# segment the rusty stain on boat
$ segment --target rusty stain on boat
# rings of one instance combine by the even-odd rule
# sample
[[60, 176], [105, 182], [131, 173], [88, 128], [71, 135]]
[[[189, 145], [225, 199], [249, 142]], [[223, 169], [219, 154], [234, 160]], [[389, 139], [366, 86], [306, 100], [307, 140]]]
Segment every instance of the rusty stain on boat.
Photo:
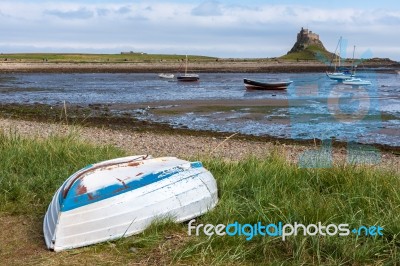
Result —
[[140, 162], [131, 162], [126, 165], [128, 166], [132, 166], [130, 167], [134, 166], [132, 167], [138, 166], [144, 163]]
[[[123, 184], [124, 188], [127, 188], [128, 187], [124, 181], [125, 180], [122, 180], [118, 178], [116, 178], [117, 180]], [[128, 176], [127, 178], [129, 178]]]
[[77, 195], [81, 195], [82, 194], [87, 193], [87, 189], [84, 185], [80, 184], [77, 188]]

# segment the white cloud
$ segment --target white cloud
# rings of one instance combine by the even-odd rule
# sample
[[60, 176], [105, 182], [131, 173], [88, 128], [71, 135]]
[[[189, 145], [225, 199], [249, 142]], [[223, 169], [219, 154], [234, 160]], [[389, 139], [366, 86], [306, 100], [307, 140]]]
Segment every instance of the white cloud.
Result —
[[191, 14], [197, 16], [218, 16], [222, 15], [222, 13], [220, 7], [220, 3], [216, 1], [205, 1], [200, 4], [192, 9]]
[[131, 12], [131, 8], [128, 6], [123, 6], [117, 9], [119, 10], [115, 11], [119, 14], [127, 14]]
[[396, 7], [371, 9], [345, 6], [336, 8], [319, 6], [283, 5], [264, 4], [254, 5], [244, 2], [240, 5], [227, 4], [223, 2], [211, 1], [193, 3], [189, 2], [139, 1], [50, 1], [39, 4], [35, 1], [31, 2], [5, 0], [0, 2], [0, 29], [3, 34], [1, 41], [0, 52], [6, 47], [11, 50], [14, 45], [21, 47], [33, 47], [47, 49], [91, 49], [119, 52], [121, 48], [130, 47], [153, 52], [161, 51], [188, 52], [194, 51], [201, 54], [209, 54], [217, 56], [270, 57], [285, 54], [293, 45], [297, 33], [302, 26], [309, 28], [319, 34], [327, 49], [334, 50], [339, 36], [349, 39], [349, 45], [355, 44], [359, 47], [373, 47], [373, 52], [378, 56], [400, 58], [398, 47], [400, 37], [392, 33], [398, 30], [400, 23], [400, 8]]
[[104, 16], [104, 17], [110, 14], [111, 11], [109, 9], [103, 8], [97, 8], [96, 11], [98, 16]]
[[65, 11], [61, 10], [45, 10], [42, 12], [46, 15], [51, 15], [64, 19], [87, 19], [93, 17], [94, 13], [86, 8], [78, 8], [80, 9], [73, 10], [69, 10]]

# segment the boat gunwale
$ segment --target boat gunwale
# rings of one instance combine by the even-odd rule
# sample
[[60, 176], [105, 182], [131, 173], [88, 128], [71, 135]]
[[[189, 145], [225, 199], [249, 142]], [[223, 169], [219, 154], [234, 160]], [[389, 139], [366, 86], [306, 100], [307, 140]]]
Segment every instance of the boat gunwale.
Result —
[[[130, 163], [132, 162], [144, 160], [150, 157], [148, 156], [150, 155], [142, 155], [138, 156], [134, 156], [137, 157], [126, 161], [121, 161], [109, 160], [102, 162], [99, 163], [95, 165], [90, 165], [89, 167], [81, 169], [81, 172], [78, 171], [78, 172], [74, 178], [71, 181], [69, 177], [66, 182], [69, 182], [69, 184], [66, 183], [67, 187], [63, 187], [62, 196], [63, 199], [66, 199], [68, 193], [75, 183], [76, 181], [80, 179], [83, 175], [101, 168], [106, 167], [122, 164]], [[127, 159], [132, 157], [126, 157], [126, 159]]]

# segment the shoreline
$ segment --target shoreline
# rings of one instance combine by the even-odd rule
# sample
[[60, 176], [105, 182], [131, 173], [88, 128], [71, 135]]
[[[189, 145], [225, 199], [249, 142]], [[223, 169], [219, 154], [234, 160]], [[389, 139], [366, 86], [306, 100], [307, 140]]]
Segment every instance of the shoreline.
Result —
[[[185, 126], [173, 126], [167, 123], [138, 119], [134, 115], [124, 112], [125, 110], [142, 109], [149, 109], [155, 112], [165, 112], [159, 106], [172, 105], [176, 105], [171, 112], [183, 112], [188, 108], [194, 109], [199, 108], [204, 108], [204, 101], [198, 100], [180, 101], [170, 101], [146, 102], [131, 104], [111, 104], [95, 103], [84, 105], [69, 105], [65, 106], [61, 103], [53, 105], [43, 104], [38, 103], [32, 104], [20, 104], [16, 103], [6, 104], [0, 104], [0, 118], [32, 121], [50, 123], [61, 123], [86, 127], [106, 128], [114, 130], [122, 130], [142, 132], [152, 132], [164, 134], [169, 134], [188, 135], [225, 138], [234, 134], [237, 139], [252, 141], [272, 142], [281, 144], [313, 146], [320, 145], [323, 141], [320, 139], [294, 139], [283, 137], [278, 137], [267, 135], [253, 135], [240, 133], [192, 129]], [[213, 101], [207, 101], [207, 109], [215, 107], [227, 107], [232, 108], [245, 105], [246, 100], [235, 101], [223, 100], [217, 100]], [[287, 105], [287, 100], [280, 99], [270, 100], [251, 100], [252, 106], [257, 107], [262, 107], [273, 108]], [[366, 147], [371, 146], [383, 151], [392, 153], [396, 155], [400, 155], [400, 146], [391, 146], [386, 144], [372, 143], [361, 143], [355, 142], [354, 144]], [[347, 147], [348, 143], [337, 139], [332, 139], [332, 147], [339, 148]]]
[[[90, 110], [77, 106], [73, 107], [69, 106], [67, 117], [62, 106], [34, 105], [29, 107], [15, 104], [10, 105], [7, 113], [3, 105], [0, 106], [0, 128], [5, 132], [14, 132], [30, 137], [34, 136], [45, 137], [54, 134], [66, 134], [78, 128], [80, 138], [95, 144], [107, 144], [114, 145], [130, 153], [145, 154], [151, 154], [155, 156], [180, 156], [185, 157], [214, 156], [229, 160], [239, 160], [248, 156], [263, 157], [275, 150], [283, 150], [282, 155], [290, 162], [297, 163], [300, 155], [306, 151], [317, 150], [321, 145], [321, 140], [306, 140], [302, 141], [264, 136], [257, 136], [209, 131], [199, 131], [182, 128], [174, 128], [166, 124], [138, 120], [131, 117], [118, 117], [109, 115], [107, 109], [111, 106], [92, 105]], [[380, 166], [400, 172], [400, 147], [386, 147], [382, 145], [368, 145], [378, 149], [381, 156], [380, 163], [371, 166]], [[334, 164], [346, 163], [347, 153], [347, 143], [333, 141], [332, 156]]]
[[[78, 125], [55, 122], [32, 121], [19, 119], [0, 117], [0, 129], [5, 133], [13, 134], [16, 133], [24, 137], [33, 138], [38, 137], [42, 139], [57, 135], [67, 135], [71, 133], [86, 141], [95, 145], [110, 145], [115, 146], [131, 154], [149, 154], [156, 157], [163, 156], [173, 156], [186, 158], [213, 157], [231, 161], [237, 161], [252, 156], [260, 158], [264, 157], [274, 152], [279, 152], [283, 158], [292, 163], [298, 163], [300, 156], [305, 152], [317, 150], [320, 145], [308, 143], [282, 143], [277, 140], [276, 141], [251, 138], [244, 138], [232, 134], [224, 136], [218, 134], [202, 135], [191, 134], [192, 132], [170, 134], [170, 132], [144, 131], [139, 131], [125, 128], [95, 127], [92, 125]], [[378, 164], [365, 162], [360, 164], [394, 171], [400, 173], [400, 156], [389, 151], [380, 151], [380, 160]], [[350, 164], [346, 160], [348, 153], [345, 146], [334, 146], [332, 149], [332, 161], [333, 165]]]
[[[175, 73], [183, 70], [182, 62], [176, 61], [161, 61], [152, 62], [104, 62], [26, 62], [6, 61], [0, 62], [0, 73], [146, 73], [169, 72]], [[251, 61], [241, 60], [239, 61], [235, 59], [229, 60], [228, 59], [215, 61], [197, 61], [189, 63], [189, 72], [210, 73], [291, 73], [322, 72], [331, 71], [331, 67], [323, 63], [314, 61], [299, 61], [301, 62], [282, 60], [259, 60]], [[400, 64], [383, 62], [365, 62], [359, 67], [358, 72], [371, 70], [381, 72], [397, 73], [396, 71], [400, 70]]]

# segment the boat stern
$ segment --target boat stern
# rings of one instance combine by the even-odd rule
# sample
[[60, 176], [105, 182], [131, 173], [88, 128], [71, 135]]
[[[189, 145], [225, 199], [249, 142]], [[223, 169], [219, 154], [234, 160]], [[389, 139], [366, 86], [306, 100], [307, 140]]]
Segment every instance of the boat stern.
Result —
[[45, 242], [48, 249], [53, 250], [54, 250], [55, 244], [55, 239], [57, 227], [59, 220], [60, 211], [61, 207], [60, 205], [61, 191], [63, 187], [63, 186], [58, 189], [49, 205], [46, 213], [44, 219], [43, 226], [43, 230]]

